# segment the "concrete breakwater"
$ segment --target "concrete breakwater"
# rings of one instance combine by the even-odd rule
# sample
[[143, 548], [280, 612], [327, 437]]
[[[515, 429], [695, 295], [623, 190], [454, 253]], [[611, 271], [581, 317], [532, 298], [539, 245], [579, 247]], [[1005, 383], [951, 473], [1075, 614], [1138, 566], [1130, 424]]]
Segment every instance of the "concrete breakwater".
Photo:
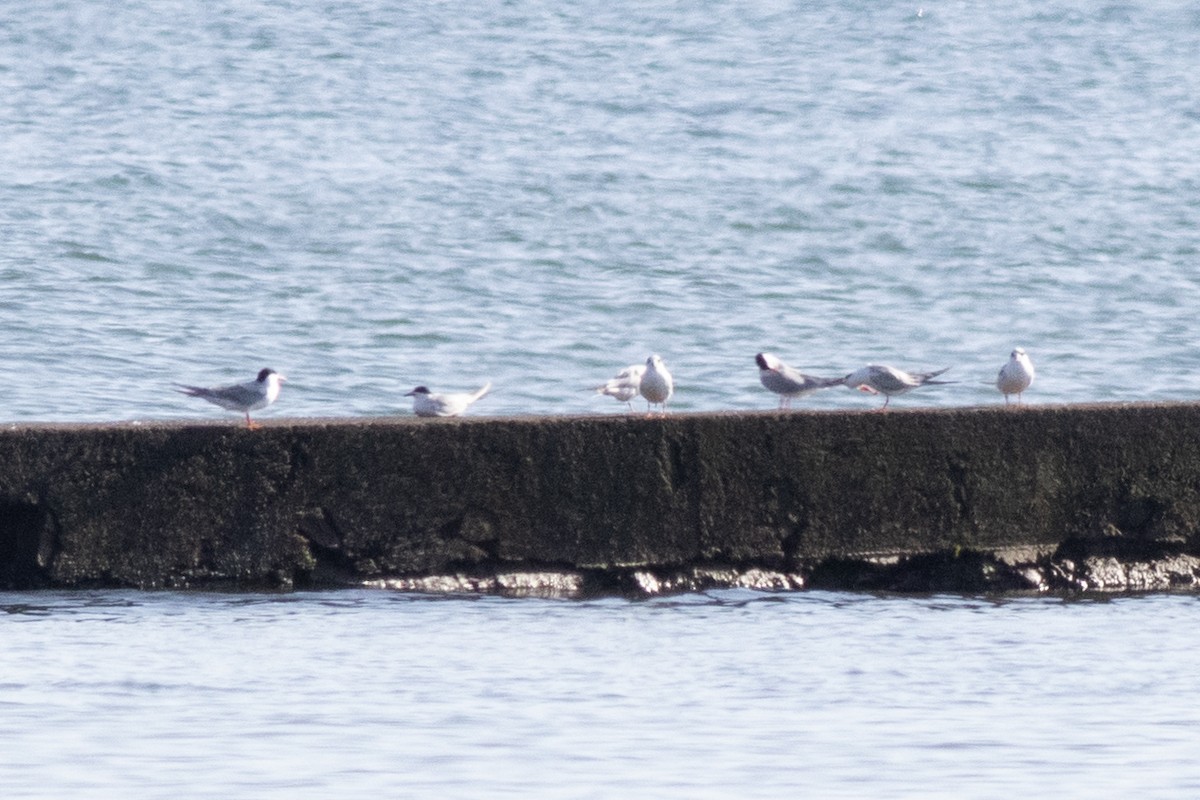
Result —
[[743, 413], [439, 420], [395, 419], [282, 420], [252, 431], [234, 425], [183, 423], [13, 426], [0, 432], [0, 586], [10, 588], [102, 586], [266, 588], [365, 584], [417, 590], [493, 591], [520, 594], [650, 593], [731, 585], [917, 591], [1193, 589], [1200, 583], [1200, 404], [1132, 404], [864, 412]]

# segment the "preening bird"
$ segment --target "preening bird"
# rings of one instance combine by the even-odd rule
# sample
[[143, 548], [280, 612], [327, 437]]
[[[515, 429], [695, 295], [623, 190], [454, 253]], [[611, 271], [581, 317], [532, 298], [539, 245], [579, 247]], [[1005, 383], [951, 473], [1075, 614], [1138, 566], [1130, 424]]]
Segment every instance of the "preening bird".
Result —
[[646, 368], [641, 363], [625, 367], [612, 378], [599, 386], [593, 387], [596, 393], [612, 397], [618, 401], [627, 403], [632, 412], [632, 398], [638, 396], [641, 380]]
[[843, 384], [846, 378], [822, 378], [806, 375], [786, 365], [771, 353], [760, 353], [754, 356], [760, 371], [759, 375], [762, 385], [770, 391], [780, 395], [780, 409], [791, 408], [791, 400], [811, 394], [821, 389]]
[[933, 380], [950, 368], [924, 373], [910, 373], [885, 365], [867, 365], [844, 377], [844, 384], [849, 388], [885, 395], [885, 402], [881, 409], [886, 409], [892, 396], [902, 394], [922, 386], [950, 384], [954, 382]]

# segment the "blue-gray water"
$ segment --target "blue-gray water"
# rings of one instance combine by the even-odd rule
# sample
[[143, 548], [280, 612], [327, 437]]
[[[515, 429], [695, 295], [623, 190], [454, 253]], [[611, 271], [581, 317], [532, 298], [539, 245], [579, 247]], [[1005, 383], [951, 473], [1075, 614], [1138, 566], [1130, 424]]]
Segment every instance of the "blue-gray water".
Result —
[[648, 798], [809, 797], [833, 798], [1194, 797], [1200, 792], [1200, 706], [1195, 701], [1200, 599], [1174, 596], [1067, 602], [1044, 598], [992, 602], [948, 597], [889, 598], [817, 592], [774, 595], [733, 591], [646, 602], [428, 599], [377, 591], [255, 597], [158, 593], [0, 594], [0, 781], [6, 798], [287, 798], [376, 797]]
[[[237, 417], [170, 392], [170, 382], [232, 382], [271, 365], [291, 379], [267, 417], [405, 414], [404, 390], [496, 386], [477, 414], [620, 413], [622, 407], [585, 389], [657, 351], [677, 375], [676, 410], [771, 409], [751, 357], [764, 349], [817, 374], [842, 374], [871, 360], [917, 369], [950, 366], [959, 384], [910, 395], [897, 405], [1001, 403], [990, 383], [1013, 346], [1025, 346], [1040, 369], [1029, 403], [1199, 398], [1200, 13], [1186, 3], [970, 2], [295, 2], [31, 0], [0, 24], [0, 422]], [[380, 593], [259, 597], [110, 593], [5, 595], [0, 645], [0, 779], [4, 797], [671, 796], [1196, 796], [1199, 785], [1194, 598], [1160, 597], [1081, 603], [725, 593], [642, 603], [416, 599]], [[815, 408], [872, 408], [877, 401], [838, 388], [803, 402]]]
[[[1013, 346], [1025, 346], [1041, 370], [1029, 402], [1200, 398], [1197, 325], [1200, 183], [1200, 12], [1186, 3], [741, 2], [211, 2], [35, 0], [0, 23], [0, 418], [10, 421], [236, 417], [170, 392], [171, 380], [207, 384], [243, 379], [270, 365], [291, 378], [271, 416], [407, 414], [405, 392], [418, 383], [445, 390], [496, 384], [476, 414], [618, 413], [623, 407], [584, 389], [657, 351], [677, 376], [677, 410], [772, 408], [775, 401], [758, 385], [753, 353], [767, 349], [817, 374], [843, 374], [871, 360], [917, 369], [948, 366], [960, 384], [903, 398], [901, 405], [998, 403], [993, 377]], [[872, 408], [878, 401], [840, 388], [804, 402], [818, 408]]]

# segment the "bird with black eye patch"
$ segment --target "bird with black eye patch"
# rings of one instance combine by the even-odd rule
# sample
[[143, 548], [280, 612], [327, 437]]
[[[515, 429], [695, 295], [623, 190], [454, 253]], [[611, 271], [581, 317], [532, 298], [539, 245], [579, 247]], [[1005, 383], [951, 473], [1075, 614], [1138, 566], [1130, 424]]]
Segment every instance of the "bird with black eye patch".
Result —
[[779, 409], [790, 408], [792, 400], [812, 394], [818, 390], [844, 384], [845, 378], [820, 378], [803, 374], [787, 365], [772, 354], [763, 352], [756, 355], [755, 359], [759, 369], [760, 381], [766, 389], [780, 396]]
[[220, 407], [245, 414], [247, 428], [253, 429], [260, 426], [251, 420], [250, 411], [259, 410], [275, 402], [279, 395], [282, 383], [287, 379], [270, 368], [263, 368], [258, 374], [255, 380], [244, 383], [214, 387], [200, 387], [181, 384], [175, 384], [177, 391], [188, 396], [201, 398]]
[[490, 381], [474, 392], [466, 393], [433, 393], [425, 386], [419, 386], [404, 395], [413, 397], [413, 409], [416, 416], [423, 417], [456, 417], [462, 415], [469, 407], [488, 393], [492, 387]]
[[999, 372], [996, 383], [997, 389], [1004, 395], [1006, 405], [1008, 405], [1010, 395], [1016, 395], [1016, 401], [1017, 405], [1022, 405], [1022, 393], [1029, 388], [1035, 378], [1035, 371], [1031, 360], [1023, 348], [1018, 347], [1012, 351], [1009, 361], [1003, 365]]

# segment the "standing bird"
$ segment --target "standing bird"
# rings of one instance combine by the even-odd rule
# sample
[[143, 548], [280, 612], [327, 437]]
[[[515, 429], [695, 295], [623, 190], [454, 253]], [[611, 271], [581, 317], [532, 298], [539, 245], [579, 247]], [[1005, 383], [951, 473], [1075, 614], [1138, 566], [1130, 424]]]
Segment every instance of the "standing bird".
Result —
[[1000, 369], [996, 383], [997, 388], [1005, 397], [1006, 405], [1009, 405], [1009, 395], [1013, 394], [1017, 395], [1017, 405], [1022, 403], [1022, 394], [1033, 382], [1035, 375], [1034, 365], [1023, 348], [1018, 347], [1012, 351], [1009, 361]]
[[263, 368], [258, 374], [255, 380], [239, 384], [208, 388], [180, 384], [176, 384], [180, 393], [200, 398], [226, 409], [245, 413], [247, 428], [253, 429], [259, 426], [251, 420], [249, 411], [262, 409], [271, 404], [278, 398], [282, 383], [287, 379], [270, 368]]
[[843, 384], [846, 378], [825, 379], [806, 375], [786, 365], [771, 353], [758, 353], [755, 358], [760, 371], [759, 375], [762, 385], [770, 391], [780, 395], [779, 409], [790, 408], [793, 399], [811, 394], [817, 390]]
[[623, 369], [605, 383], [593, 388], [596, 393], [612, 397], [618, 401], [627, 403], [631, 412], [632, 410], [631, 399], [638, 395], [641, 380], [646, 368], [641, 364], [634, 364]]
[[880, 410], [887, 409], [891, 396], [905, 393], [920, 386], [949, 384], [953, 381], [938, 381], [933, 379], [949, 369], [945, 368], [937, 371], [925, 373], [910, 373], [885, 365], [868, 365], [846, 376], [843, 380], [848, 388], [885, 395], [885, 402]]
[[446, 394], [432, 393], [426, 386], [419, 386], [404, 395], [413, 397], [413, 409], [417, 417], [457, 417], [466, 411], [468, 407], [488, 393], [491, 387], [490, 381], [473, 393], [450, 393]]
[[655, 405], [660, 405], [664, 414], [667, 401], [673, 395], [673, 379], [659, 355], [655, 354], [647, 359], [644, 372], [639, 383], [639, 392], [648, 401], [648, 409]]

